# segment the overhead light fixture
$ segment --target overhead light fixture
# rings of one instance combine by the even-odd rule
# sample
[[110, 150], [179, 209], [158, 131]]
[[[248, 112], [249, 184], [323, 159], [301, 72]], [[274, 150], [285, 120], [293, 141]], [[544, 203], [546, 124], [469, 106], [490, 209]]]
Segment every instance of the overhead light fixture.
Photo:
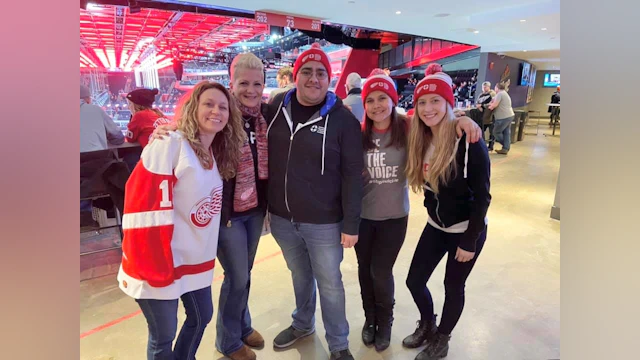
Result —
[[477, 34], [479, 33], [479, 30], [476, 30], [472, 33]]
[[527, 50], [523, 50], [523, 52], [527, 52]]
[[395, 11], [396, 15], [400, 15], [401, 13], [401, 11], [396, 11], [396, 13]]
[[543, 31], [546, 31], [547, 29], [548, 28], [544, 27], [540, 29]]

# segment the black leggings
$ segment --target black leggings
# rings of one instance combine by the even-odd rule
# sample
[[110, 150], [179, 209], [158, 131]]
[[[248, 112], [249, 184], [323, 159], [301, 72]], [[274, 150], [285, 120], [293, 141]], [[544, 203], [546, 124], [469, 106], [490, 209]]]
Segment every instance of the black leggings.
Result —
[[426, 285], [434, 270], [444, 256], [448, 252], [444, 283], [445, 289], [445, 300], [441, 320], [437, 330], [442, 334], [451, 334], [463, 311], [465, 299], [465, 283], [485, 243], [487, 231], [486, 227], [477, 240], [475, 257], [470, 261], [464, 263], [454, 260], [460, 239], [463, 234], [452, 234], [441, 231], [427, 224], [421, 236], [413, 257], [406, 283], [420, 312], [422, 321], [430, 321], [434, 314], [434, 308], [432, 296]]
[[355, 246], [358, 262], [358, 271], [364, 312], [366, 318], [378, 324], [387, 325], [391, 324], [393, 320], [394, 294], [394, 279], [392, 270], [405, 238], [407, 227], [408, 217], [379, 221], [361, 219], [358, 242]]

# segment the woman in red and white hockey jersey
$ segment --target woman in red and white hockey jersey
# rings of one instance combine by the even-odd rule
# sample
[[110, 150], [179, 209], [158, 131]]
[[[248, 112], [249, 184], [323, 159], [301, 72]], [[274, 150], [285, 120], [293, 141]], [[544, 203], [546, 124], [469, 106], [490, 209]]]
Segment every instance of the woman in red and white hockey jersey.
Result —
[[[168, 139], [151, 143], [143, 151], [141, 159], [127, 181], [123, 222], [124, 237], [122, 263], [117, 277], [121, 290], [137, 301], [148, 322], [149, 333], [147, 359], [194, 359], [204, 331], [213, 315], [211, 287], [218, 243], [223, 180], [234, 177], [244, 139], [241, 116], [229, 92], [219, 83], [201, 82], [186, 96], [177, 118], [178, 130], [169, 134]], [[179, 297], [183, 302], [187, 317], [173, 349], [172, 345], [177, 329], [177, 311]]]

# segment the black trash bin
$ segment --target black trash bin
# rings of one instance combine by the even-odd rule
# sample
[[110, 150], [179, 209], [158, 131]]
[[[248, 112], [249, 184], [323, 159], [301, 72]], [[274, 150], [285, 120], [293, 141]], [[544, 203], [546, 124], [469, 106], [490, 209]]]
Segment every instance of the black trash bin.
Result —
[[517, 135], [517, 131], [519, 127], [521, 115], [520, 116], [520, 111], [514, 111], [515, 115], [511, 125], [511, 144], [516, 143], [518, 138]]
[[518, 134], [517, 139], [518, 141], [522, 141], [524, 137], [524, 129], [526, 124], [528, 120], [528, 112], [524, 112], [524, 110], [521, 115], [521, 119], [518, 128]]

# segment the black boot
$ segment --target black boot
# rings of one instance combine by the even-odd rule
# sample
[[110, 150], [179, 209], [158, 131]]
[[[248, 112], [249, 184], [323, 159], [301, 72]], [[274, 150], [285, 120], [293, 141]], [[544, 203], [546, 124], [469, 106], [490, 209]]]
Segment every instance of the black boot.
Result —
[[415, 329], [414, 333], [406, 337], [403, 341], [403, 346], [410, 348], [416, 348], [422, 345], [424, 342], [433, 338], [437, 331], [436, 320], [436, 316], [434, 315], [431, 321], [418, 321], [416, 331]]
[[375, 321], [371, 320], [372, 319], [367, 318], [363, 327], [362, 332], [362, 340], [365, 345], [368, 346], [372, 345], [374, 343], [376, 334], [376, 330]]
[[391, 330], [392, 326], [391, 322], [385, 322], [384, 324], [378, 323], [376, 332], [375, 337], [375, 345], [376, 351], [380, 352], [385, 350], [389, 347], [391, 338]]
[[449, 346], [448, 344], [451, 336], [438, 333], [436, 333], [434, 337], [429, 341], [425, 349], [418, 354], [415, 360], [435, 360], [445, 358], [448, 354]]

